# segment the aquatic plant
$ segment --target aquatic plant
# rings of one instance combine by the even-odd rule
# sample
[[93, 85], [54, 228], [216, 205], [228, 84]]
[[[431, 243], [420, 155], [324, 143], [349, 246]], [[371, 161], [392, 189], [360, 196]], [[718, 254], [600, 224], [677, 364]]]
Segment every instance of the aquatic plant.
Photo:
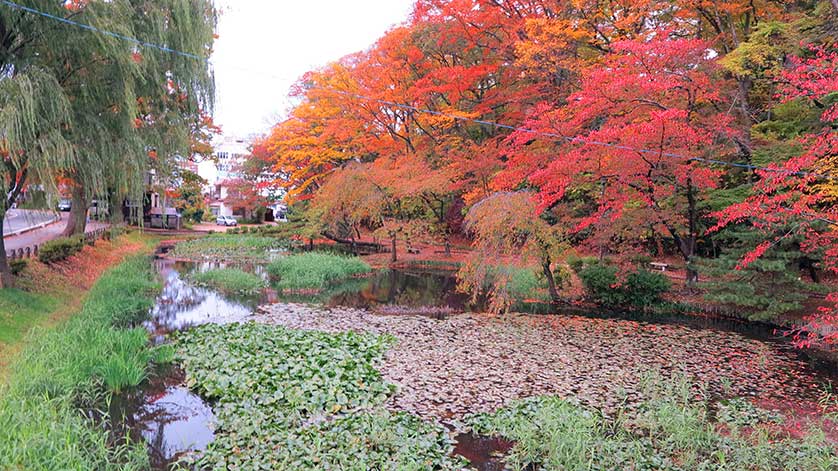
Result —
[[309, 252], [281, 258], [270, 263], [267, 268], [268, 272], [278, 280], [276, 285], [280, 289], [322, 289], [333, 283], [358, 275], [371, 272], [371, 267], [359, 258], [316, 252]]
[[12, 364], [9, 382], [0, 389], [0, 469], [86, 470], [91, 469], [148, 469], [145, 447], [129, 443], [109, 443], [107, 435], [94, 427], [82, 411], [101, 407], [110, 393], [138, 385], [146, 376], [150, 363], [163, 359], [149, 346], [147, 330], [129, 326], [146, 315], [157, 286], [149, 257], [133, 257], [104, 274], [91, 290], [80, 312], [60, 326], [50, 329], [37, 329], [31, 333], [28, 344]]
[[835, 469], [838, 464], [838, 453], [816, 429], [801, 441], [772, 432], [770, 426], [778, 419], [773, 413], [744, 405], [744, 399], [729, 402], [723, 416], [725, 423], [734, 422], [752, 427], [748, 434], [736, 427], [726, 434], [722, 433], [710, 419], [707, 403], [694, 400], [689, 386], [681, 387], [677, 384], [659, 388], [633, 413], [623, 413], [614, 418], [606, 417], [598, 411], [558, 397], [544, 396], [516, 401], [495, 413], [475, 415], [467, 418], [467, 423], [479, 434], [503, 437], [516, 442], [504, 460], [512, 469], [571, 470], [608, 470], [615, 469], [656, 470], [820, 470]]
[[177, 335], [178, 358], [185, 368], [189, 386], [214, 402], [218, 426], [215, 440], [197, 461], [198, 467], [212, 469], [330, 469], [362, 470], [373, 469], [461, 469], [460, 461], [449, 456], [453, 448], [444, 428], [405, 413], [391, 414], [384, 409], [383, 402], [394, 390], [394, 386], [384, 382], [376, 368], [392, 338], [351, 332], [331, 334], [250, 323], [223, 326], [205, 325]]
[[223, 292], [231, 294], [251, 295], [259, 293], [266, 285], [265, 281], [257, 275], [233, 268], [224, 268], [192, 273], [189, 277], [190, 281], [199, 286], [211, 287]]
[[211, 234], [205, 237], [184, 241], [176, 244], [172, 254], [177, 257], [192, 259], [226, 259], [230, 260], [253, 259], [264, 259], [269, 251], [286, 248], [290, 245], [287, 240], [271, 237], [266, 237], [250, 235]]

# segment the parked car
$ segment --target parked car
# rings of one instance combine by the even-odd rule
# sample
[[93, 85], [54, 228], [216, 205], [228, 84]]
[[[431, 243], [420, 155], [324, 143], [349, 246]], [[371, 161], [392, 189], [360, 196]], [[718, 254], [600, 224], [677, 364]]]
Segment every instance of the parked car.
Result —
[[218, 225], [227, 226], [237, 226], [237, 222], [236, 219], [231, 216], [218, 216], [216, 220], [216, 224]]
[[58, 210], [61, 211], [66, 212], [71, 210], [71, 201], [72, 200], [63, 198], [59, 200], [58, 205]]

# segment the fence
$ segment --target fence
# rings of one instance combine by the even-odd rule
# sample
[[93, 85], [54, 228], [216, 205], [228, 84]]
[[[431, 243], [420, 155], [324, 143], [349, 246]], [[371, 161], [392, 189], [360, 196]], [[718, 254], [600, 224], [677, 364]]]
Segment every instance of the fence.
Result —
[[[25, 247], [14, 249], [6, 253], [7, 260], [37, 258], [39, 249], [46, 241], [39, 244], [35, 244]], [[104, 227], [84, 233], [84, 238], [85, 242], [92, 245], [97, 240], [110, 240], [115, 229], [122, 227], [121, 226]]]

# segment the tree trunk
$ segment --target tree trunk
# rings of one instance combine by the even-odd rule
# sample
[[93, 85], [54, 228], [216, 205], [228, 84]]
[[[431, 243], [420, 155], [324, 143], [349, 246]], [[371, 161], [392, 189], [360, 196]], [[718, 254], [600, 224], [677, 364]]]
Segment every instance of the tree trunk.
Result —
[[694, 289], [698, 282], [699, 275], [692, 265], [692, 260], [695, 254], [698, 232], [698, 216], [696, 200], [691, 178], [687, 178], [687, 185], [688, 215], [689, 232], [689, 236], [678, 240], [681, 252], [684, 258], [686, 266], [686, 287], [691, 290]]
[[392, 233], [391, 238], [391, 262], [394, 263], [397, 261], [396, 242], [396, 235]]
[[553, 273], [552, 274], [550, 259], [548, 258], [542, 262], [542, 267], [544, 275], [547, 280], [549, 294], [553, 303], [556, 304], [560, 302], [560, 298], [555, 281]]
[[62, 234], [66, 237], [79, 234], [84, 234], [86, 229], [88, 202], [82, 187], [75, 186], [73, 190], [72, 197], [71, 209], [67, 224]]
[[6, 254], [5, 243], [2, 235], [4, 227], [3, 221], [5, 217], [5, 211], [0, 211], [0, 289], [13, 287], [13, 279]]

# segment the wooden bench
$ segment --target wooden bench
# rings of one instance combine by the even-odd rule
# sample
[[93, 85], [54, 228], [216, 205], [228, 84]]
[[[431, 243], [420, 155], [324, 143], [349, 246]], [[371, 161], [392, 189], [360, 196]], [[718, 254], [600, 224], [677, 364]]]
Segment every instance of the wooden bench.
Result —
[[659, 271], [666, 272], [668, 267], [669, 267], [669, 264], [665, 263], [657, 262], [650, 262], [650, 266], [654, 269]]

